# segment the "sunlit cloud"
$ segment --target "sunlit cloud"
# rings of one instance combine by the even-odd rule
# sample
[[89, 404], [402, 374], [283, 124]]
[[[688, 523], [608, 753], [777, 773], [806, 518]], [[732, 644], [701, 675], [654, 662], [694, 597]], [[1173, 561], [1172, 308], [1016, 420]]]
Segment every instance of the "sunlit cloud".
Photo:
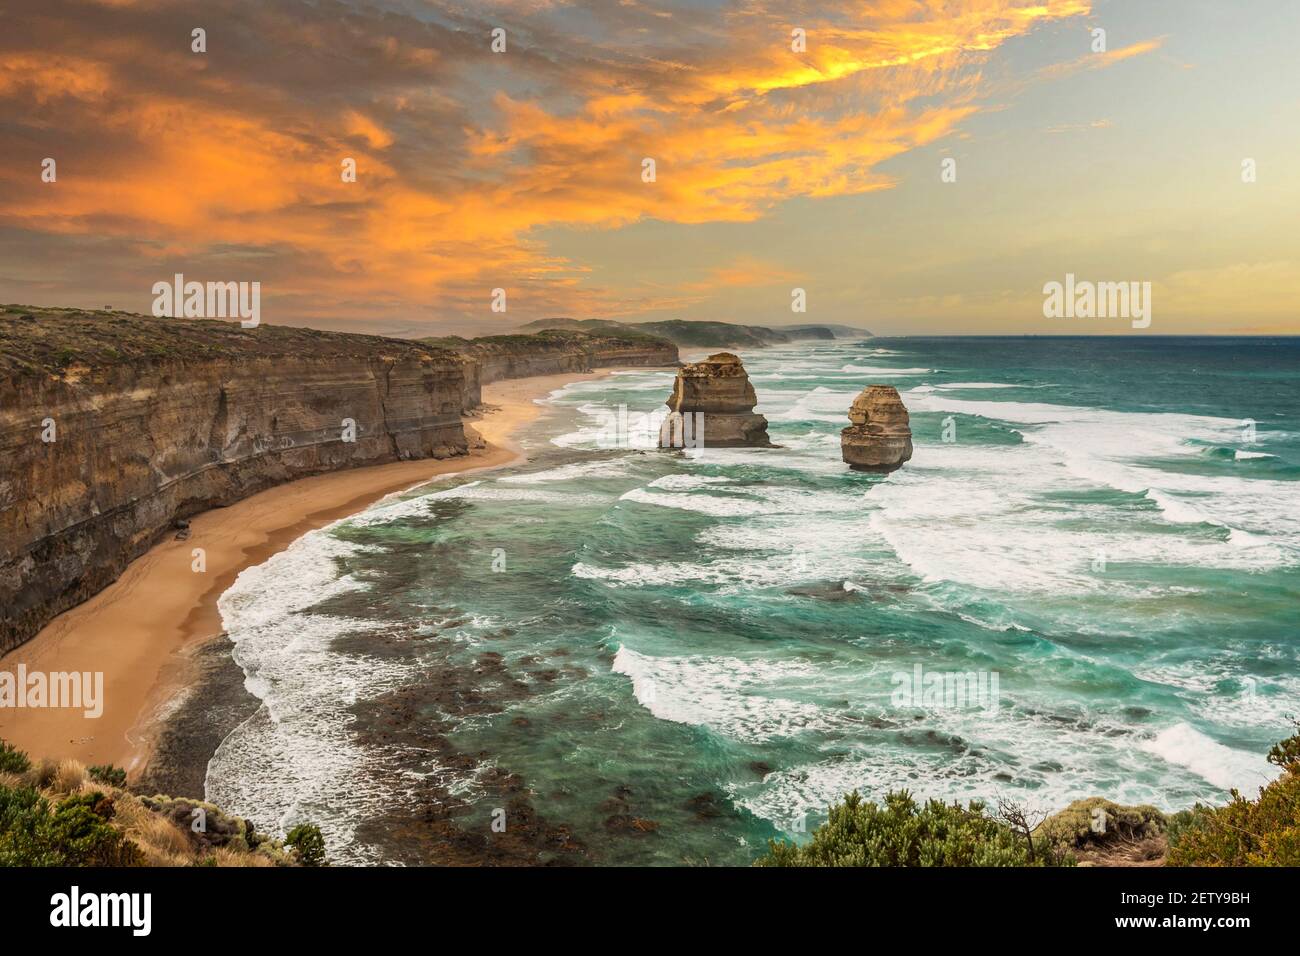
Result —
[[[595, 285], [589, 264], [553, 254], [537, 235], [547, 228], [614, 230], [650, 220], [681, 224], [758, 222], [791, 199], [830, 199], [892, 188], [882, 163], [960, 132], [963, 122], [986, 107], [981, 68], [1001, 45], [1044, 24], [1089, 14], [1084, 0], [894, 0], [840, 4], [761, 3], [721, 8], [673, 4], [427, 3], [357, 8], [338, 2], [211, 3], [197, 16], [187, 5], [159, 0], [128, 3], [19, 0], [24, 28], [0, 38], [0, 103], [10, 124], [0, 174], [0, 225], [11, 249], [28, 249], [29, 277], [53, 298], [102, 293], [139, 308], [152, 281], [176, 268], [200, 278], [260, 278], [271, 310], [285, 321], [334, 317], [358, 323], [485, 316], [491, 288], [508, 288], [519, 321], [545, 314], [628, 314], [699, 301], [704, 284], [729, 287], [772, 281], [779, 268], [751, 269], [720, 249], [707, 280], [684, 276], [677, 289]], [[487, 47], [495, 19], [510, 23], [511, 48], [498, 56]], [[1091, 66], [1122, 60], [1159, 47], [1157, 39], [1105, 54]], [[43, 155], [59, 158], [58, 183], [39, 184], [33, 171]], [[191, 53], [188, 30], [196, 19], [208, 29], [208, 53]], [[357, 183], [341, 182], [340, 163], [356, 160]], [[1082, 68], [1083, 60], [1040, 71], [1051, 78]], [[791, 50], [793, 27], [806, 30], [806, 52]], [[591, 29], [571, 33], [579, 11], [590, 15]], [[645, 159], [655, 161], [654, 182], [642, 178]]]

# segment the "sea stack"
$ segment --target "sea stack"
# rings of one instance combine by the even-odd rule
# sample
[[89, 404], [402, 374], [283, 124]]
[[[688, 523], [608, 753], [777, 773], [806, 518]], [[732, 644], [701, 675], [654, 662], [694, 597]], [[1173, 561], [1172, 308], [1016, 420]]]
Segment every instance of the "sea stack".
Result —
[[732, 353], [719, 352], [702, 361], [684, 365], [679, 369], [672, 394], [666, 402], [671, 412], [661, 430], [660, 447], [772, 447], [767, 431], [768, 423], [764, 416], [753, 412], [758, 399], [740, 358]]
[[870, 385], [859, 394], [849, 409], [848, 416], [852, 424], [841, 432], [842, 459], [856, 470], [876, 472], [892, 472], [912, 457], [913, 450], [908, 412], [895, 387], [882, 385]]

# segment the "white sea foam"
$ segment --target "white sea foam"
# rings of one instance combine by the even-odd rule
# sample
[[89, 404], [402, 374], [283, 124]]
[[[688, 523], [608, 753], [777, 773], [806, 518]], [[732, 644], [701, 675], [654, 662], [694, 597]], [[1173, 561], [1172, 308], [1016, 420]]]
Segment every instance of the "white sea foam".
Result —
[[979, 382], [953, 382], [954, 383], [940, 383], [937, 387], [941, 389], [961, 389], [984, 390], [1009, 389], [1031, 387], [1022, 385], [1001, 383]]
[[858, 374], [867, 374], [881, 377], [918, 375], [931, 373], [935, 370], [928, 368], [895, 368], [875, 366], [865, 366], [848, 364], [841, 367], [840, 371]]
[[627, 473], [627, 462], [623, 459], [604, 459], [596, 461], [585, 461], [564, 465], [538, 472], [503, 476], [498, 479], [503, 484], [532, 484], [581, 479], [620, 477]]
[[[919, 576], [928, 581], [951, 581], [988, 590], [1008, 592], [1076, 593], [1109, 589], [1118, 594], [1133, 591], [1106, 568], [1126, 564], [1176, 565], [1262, 571], [1293, 559], [1295, 554], [1270, 537], [1251, 540], [1165, 533], [1143, 521], [1141, 514], [1115, 515], [1107, 507], [1076, 504], [1065, 514], [1050, 494], [1085, 492], [1095, 487], [1066, 465], [1052, 448], [1037, 445], [972, 446], [924, 445], [908, 466], [872, 487], [866, 496], [870, 525]], [[1194, 517], [1178, 500], [1168, 503], [1185, 520]], [[1080, 521], [1092, 513], [1096, 520]]]
[[245, 569], [217, 602], [223, 623], [234, 646], [233, 657], [246, 674], [246, 688], [263, 702], [261, 708], [222, 741], [208, 766], [206, 796], [229, 810], [283, 831], [304, 818], [321, 826], [335, 860], [357, 862], [371, 861], [368, 850], [355, 842], [355, 826], [365, 814], [392, 798], [375, 791], [365, 753], [351, 741], [349, 706], [364, 694], [401, 683], [406, 678], [401, 664], [333, 653], [332, 642], [358, 627], [374, 627], [366, 622], [312, 613], [310, 609], [328, 598], [359, 589], [361, 585], [349, 576], [340, 574], [336, 562], [357, 550], [324, 530], [308, 533], [262, 564]]
[[649, 483], [647, 487], [678, 491], [731, 483], [734, 479], [718, 476], [701, 476], [685, 474], [670, 474], [657, 479]]
[[1244, 460], [1265, 459], [1276, 458], [1277, 456], [1269, 453], [1255, 452], [1243, 450], [1236, 450], [1234, 456], [1235, 460]]
[[914, 412], [943, 412], [973, 415], [1015, 424], [1026, 443], [1044, 448], [1075, 476], [1093, 484], [1148, 497], [1172, 523], [1206, 523], [1272, 537], [1274, 545], [1300, 556], [1296, 543], [1300, 534], [1300, 483], [1185, 473], [1158, 467], [1158, 459], [1190, 458], [1200, 452], [1193, 440], [1220, 444], [1234, 438], [1241, 424], [1235, 420], [1169, 413], [1134, 413], [1036, 403], [980, 401], [965, 401], [912, 390], [905, 397]]
[[[842, 424], [847, 424], [847, 410], [858, 393], [854, 391], [838, 391], [823, 386], [819, 386], [802, 395], [783, 412], [774, 409], [770, 412], [764, 411], [770, 421], [778, 422], [791, 421], [819, 421]], [[763, 409], [770, 408], [764, 404]]]
[[793, 736], [811, 730], [827, 731], [839, 722], [819, 707], [779, 695], [783, 688], [796, 693], [805, 682], [822, 683], [823, 674], [805, 661], [749, 660], [709, 656], [657, 657], [641, 655], [624, 646], [617, 651], [611, 670], [630, 678], [637, 701], [659, 719], [708, 728], [736, 741], [755, 743]]
[[1187, 768], [1212, 784], [1225, 790], [1235, 788], [1245, 793], [1251, 793], [1277, 776], [1280, 771], [1267, 763], [1263, 756], [1231, 749], [1217, 742], [1185, 723], [1178, 723], [1141, 744], [1142, 750], [1157, 756], [1171, 764]]

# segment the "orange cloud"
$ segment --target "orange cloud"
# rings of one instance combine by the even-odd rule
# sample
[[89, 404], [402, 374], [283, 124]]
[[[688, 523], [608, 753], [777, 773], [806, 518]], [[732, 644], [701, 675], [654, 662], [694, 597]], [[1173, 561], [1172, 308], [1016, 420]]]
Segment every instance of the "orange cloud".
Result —
[[[459, 22], [460, 8], [439, 8], [448, 22], [416, 20], [396, 9], [342, 20], [292, 2], [266, 4], [256, 25], [211, 12], [208, 55], [193, 55], [171, 3], [102, 4], [83, 22], [44, 18], [45, 36], [19, 48], [0, 46], [0, 105], [24, 124], [20, 149], [61, 158], [58, 183], [37, 183], [31, 157], [6, 155], [1, 174], [0, 223], [53, 241], [116, 240], [101, 271], [142, 294], [160, 274], [187, 262], [189, 272], [259, 271], [270, 296], [279, 295], [300, 314], [483, 314], [490, 288], [501, 286], [539, 312], [627, 314], [629, 310], [697, 300], [702, 283], [651, 292], [592, 288], [584, 265], [554, 256], [534, 237], [545, 226], [611, 229], [650, 218], [676, 223], [751, 222], [794, 197], [829, 198], [891, 187], [880, 163], [955, 132], [979, 107], [979, 67], [999, 45], [1041, 23], [1089, 13], [1084, 0], [891, 0], [806, 12], [807, 53], [792, 52], [785, 5], [758, 3], [737, 12], [700, 13], [682, 30], [661, 25], [657, 45], [625, 49], [617, 39], [549, 37], [539, 18], [533, 32], [515, 30], [510, 54], [493, 56], [481, 22]], [[781, 275], [767, 263], [712, 263], [708, 286], [760, 284]], [[641, 6], [599, 10], [602, 17], [637, 17], [624, 27], [643, 39], [664, 13]], [[1159, 46], [1158, 40], [1101, 56], [1112, 62]], [[341, 182], [340, 160], [357, 159], [358, 183]], [[528, 22], [550, 13], [544, 4], [510, 13]], [[655, 161], [654, 182], [641, 178], [645, 158]], [[89, 6], [48, 0], [69, 12]]]

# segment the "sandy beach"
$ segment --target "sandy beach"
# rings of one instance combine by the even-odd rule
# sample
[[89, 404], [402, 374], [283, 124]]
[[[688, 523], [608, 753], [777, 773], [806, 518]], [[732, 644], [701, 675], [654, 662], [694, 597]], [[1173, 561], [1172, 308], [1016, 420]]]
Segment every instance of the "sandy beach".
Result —
[[[508, 466], [524, 458], [513, 437], [545, 410], [533, 401], [568, 383], [601, 377], [611, 369], [585, 374], [569, 373], [498, 382], [483, 388], [484, 415], [469, 422], [487, 445], [455, 459], [410, 461], [311, 477], [263, 491], [233, 505], [194, 516], [188, 540], [165, 540], [132, 564], [118, 580], [86, 602], [57, 617], [34, 638], [0, 659], [0, 669], [15, 672], [21, 664], [29, 671], [103, 673], [103, 713], [99, 718], [87, 718], [81, 709], [7, 708], [0, 712], [0, 737], [36, 756], [122, 766], [134, 777], [146, 763], [160, 722], [194, 678], [194, 651], [223, 632], [216, 601], [243, 569], [260, 563], [306, 533], [361, 510], [377, 500], [434, 478]], [[202, 574], [192, 569], [192, 550], [202, 547], [207, 565]]]

